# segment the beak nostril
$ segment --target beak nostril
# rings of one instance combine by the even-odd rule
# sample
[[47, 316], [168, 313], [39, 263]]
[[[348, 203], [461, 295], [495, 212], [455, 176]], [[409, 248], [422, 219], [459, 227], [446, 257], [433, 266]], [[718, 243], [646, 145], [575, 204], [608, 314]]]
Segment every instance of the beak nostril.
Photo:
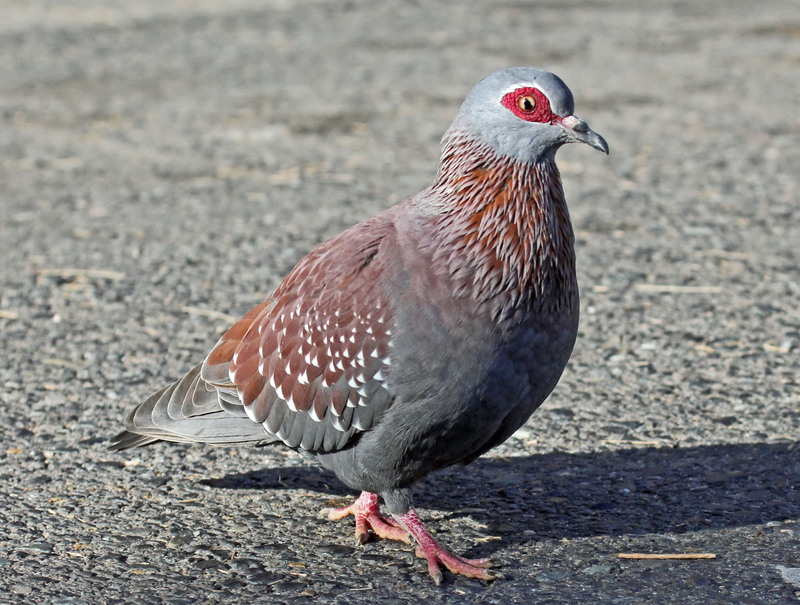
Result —
[[574, 115], [570, 115], [565, 117], [561, 120], [561, 124], [565, 127], [573, 131], [583, 133], [588, 132], [589, 128], [586, 122]]

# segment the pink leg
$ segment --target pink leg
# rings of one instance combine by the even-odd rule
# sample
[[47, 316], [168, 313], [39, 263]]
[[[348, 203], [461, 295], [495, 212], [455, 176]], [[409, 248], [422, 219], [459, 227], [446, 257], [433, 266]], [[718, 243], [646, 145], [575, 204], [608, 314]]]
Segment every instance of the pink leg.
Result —
[[439, 565], [442, 564], [452, 572], [473, 578], [488, 580], [494, 580], [502, 575], [488, 570], [493, 565], [489, 559], [467, 559], [451, 554], [436, 542], [419, 518], [415, 510], [411, 508], [402, 515], [397, 518], [401, 526], [405, 528], [414, 538], [418, 545], [416, 555], [427, 560], [429, 573], [437, 585], [444, 579]]
[[341, 508], [329, 510], [327, 515], [329, 520], [340, 520], [352, 514], [355, 518], [355, 532], [356, 544], [361, 545], [369, 540], [369, 528], [379, 537], [387, 539], [411, 543], [408, 532], [397, 521], [384, 515], [379, 512], [378, 495], [370, 492], [362, 492], [352, 505]]

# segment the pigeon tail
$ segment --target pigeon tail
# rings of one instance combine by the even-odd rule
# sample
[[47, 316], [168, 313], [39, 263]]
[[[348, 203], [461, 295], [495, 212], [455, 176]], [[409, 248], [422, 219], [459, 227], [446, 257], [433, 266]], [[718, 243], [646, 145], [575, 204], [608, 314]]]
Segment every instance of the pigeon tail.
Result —
[[268, 437], [261, 425], [253, 422], [242, 412], [238, 414], [232, 413], [235, 408], [222, 402], [220, 391], [203, 380], [200, 375], [202, 364], [198, 364], [181, 379], [151, 396], [129, 414], [125, 422], [126, 430], [112, 439], [109, 450], [121, 450], [148, 445], [158, 441], [208, 443], [218, 445], [231, 445], [238, 444], [261, 445], [274, 441]]

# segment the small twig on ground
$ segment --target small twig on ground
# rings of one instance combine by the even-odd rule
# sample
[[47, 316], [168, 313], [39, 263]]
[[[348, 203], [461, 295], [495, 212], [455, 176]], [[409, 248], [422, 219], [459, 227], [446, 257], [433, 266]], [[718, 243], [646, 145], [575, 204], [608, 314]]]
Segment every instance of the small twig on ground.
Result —
[[603, 439], [602, 441], [603, 443], [616, 444], [641, 445], [666, 445], [670, 442], [663, 440], [636, 440], [614, 439]]
[[711, 553], [618, 553], [618, 557], [624, 559], [655, 559], [659, 560], [678, 559], [715, 559], [717, 554]]
[[121, 279], [125, 277], [125, 273], [116, 271], [97, 269], [65, 268], [36, 268], [35, 273], [39, 275], [60, 277], [65, 279], [72, 278], [97, 278], [113, 280]]
[[649, 284], [643, 283], [635, 285], [635, 291], [651, 293], [684, 293], [707, 294], [722, 293], [724, 288], [717, 286], [687, 286], [671, 284]]
[[207, 309], [191, 306], [181, 306], [181, 311], [185, 313], [204, 316], [222, 320], [232, 324], [236, 322], [238, 318], [231, 315], [209, 309]]

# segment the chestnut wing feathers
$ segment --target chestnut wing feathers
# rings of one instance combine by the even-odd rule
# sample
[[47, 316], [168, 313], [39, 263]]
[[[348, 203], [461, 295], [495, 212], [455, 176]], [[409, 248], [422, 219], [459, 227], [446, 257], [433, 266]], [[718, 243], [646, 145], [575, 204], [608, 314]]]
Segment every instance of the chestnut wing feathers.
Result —
[[312, 452], [329, 452], [345, 447], [357, 433], [369, 429], [394, 400], [385, 381], [390, 362], [391, 334], [394, 318], [385, 290], [397, 258], [391, 251], [396, 244], [393, 208], [370, 220], [353, 227], [315, 249], [294, 268], [269, 299], [253, 309], [225, 333], [203, 363], [195, 367], [180, 380], [154, 394], [134, 409], [125, 421], [126, 430], [115, 437], [110, 447], [116, 450], [145, 445], [159, 440], [201, 442], [220, 444], [264, 444], [281, 441], [288, 446]]
[[344, 447], [357, 432], [368, 429], [393, 400], [384, 380], [388, 368], [393, 315], [382, 286], [386, 259], [387, 238], [394, 239], [391, 221], [380, 222], [374, 219], [349, 230], [319, 247], [300, 262], [281, 284], [271, 298], [251, 311], [222, 337], [203, 364], [201, 379], [217, 389], [221, 403], [244, 410], [251, 421], [262, 424], [267, 432], [290, 447], [311, 451], [330, 451]]

